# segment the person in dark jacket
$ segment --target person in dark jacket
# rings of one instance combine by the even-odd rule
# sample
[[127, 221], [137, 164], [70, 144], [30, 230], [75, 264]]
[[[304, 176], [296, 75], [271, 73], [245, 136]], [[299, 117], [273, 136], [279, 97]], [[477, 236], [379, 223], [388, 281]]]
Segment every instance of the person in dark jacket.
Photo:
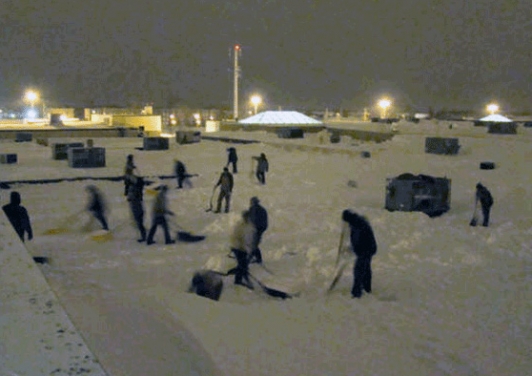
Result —
[[257, 160], [257, 164], [255, 176], [256, 176], [258, 180], [261, 184], [265, 184], [265, 176], [266, 172], [268, 172], [269, 168], [269, 164], [265, 154], [261, 153], [259, 157], [253, 156], [252, 159]]
[[230, 164], [232, 164], [232, 170], [235, 175], [238, 171], [237, 170], [237, 166], [238, 158], [236, 150], [234, 147], [229, 147], [231, 148], [227, 148], [228, 157], [228, 161], [226, 165], [226, 167], [229, 167]]
[[127, 157], [126, 164], [124, 168], [124, 195], [127, 196], [129, 188], [129, 186], [133, 184], [134, 170], [135, 172], [136, 167], [133, 160], [134, 156], [130, 153]]
[[371, 294], [372, 273], [371, 266], [372, 257], [377, 253], [377, 243], [371, 226], [366, 218], [356, 213], [349, 210], [344, 210], [342, 214], [342, 220], [349, 224], [351, 245], [353, 251], [357, 257], [354, 265], [353, 274], [354, 280], [351, 294], [353, 298], [360, 298], [363, 290]]
[[101, 192], [97, 187], [93, 185], [86, 186], [86, 190], [89, 194], [89, 201], [86, 208], [100, 223], [103, 229], [107, 231], [109, 230], [107, 221], [105, 215], [107, 209]]
[[[489, 226], [490, 212], [492, 206], [494, 202], [493, 198], [489, 190], [483, 185], [479, 182], [476, 186], [475, 205], [476, 208], [479, 201], [480, 203], [483, 216], [483, 222], [482, 226], [487, 227]], [[475, 217], [476, 219], [476, 212]]]
[[32, 240], [33, 234], [29, 215], [25, 207], [21, 205], [21, 197], [20, 193], [16, 191], [12, 191], [10, 195], [10, 203], [3, 206], [3, 209], [8, 219], [12, 225], [20, 239], [24, 242], [24, 234], [27, 233], [28, 240]]
[[251, 223], [255, 226], [256, 234], [252, 252], [250, 258], [250, 262], [262, 263], [262, 256], [261, 251], [259, 247], [262, 237], [263, 233], [267, 230], [268, 226], [268, 214], [265, 208], [260, 205], [260, 200], [256, 197], [252, 197], [250, 201], [249, 215]]
[[127, 199], [128, 200], [132, 215], [135, 222], [140, 233], [140, 238], [136, 241], [141, 242], [146, 241], [146, 229], [144, 225], [144, 216], [145, 212], [144, 210], [143, 199], [144, 179], [141, 177], [134, 177], [133, 184], [129, 186], [128, 194]]
[[168, 224], [166, 219], [166, 215], [174, 215], [174, 213], [168, 209], [166, 196], [168, 188], [168, 186], [164, 185], [159, 188], [159, 192], [156, 197], [153, 205], [152, 212], [152, 224], [148, 235], [147, 242], [147, 246], [155, 243], [153, 240], [156, 230], [159, 225], [163, 228], [165, 239], [165, 244], [173, 244], [176, 242], [171, 237], [169, 230]]
[[187, 185], [188, 187], [192, 187], [192, 184], [189, 178], [194, 176], [198, 176], [195, 174], [190, 174], [187, 172], [185, 164], [181, 161], [177, 159], [176, 158], [174, 165], [174, 170], [177, 180], [177, 189], [181, 189], [183, 188], [183, 184]]
[[230, 206], [231, 196], [234, 184], [233, 175], [229, 171], [227, 167], [224, 167], [223, 171], [220, 176], [218, 181], [215, 186], [215, 188], [220, 186], [220, 190], [217, 202], [217, 207], [214, 213], [220, 213], [223, 199], [225, 202], [225, 213], [229, 213]]
[[217, 273], [211, 270], [202, 270], [194, 273], [188, 292], [197, 294], [199, 296], [205, 297], [217, 301], [220, 299], [221, 294], [223, 290], [223, 282], [221, 276]]

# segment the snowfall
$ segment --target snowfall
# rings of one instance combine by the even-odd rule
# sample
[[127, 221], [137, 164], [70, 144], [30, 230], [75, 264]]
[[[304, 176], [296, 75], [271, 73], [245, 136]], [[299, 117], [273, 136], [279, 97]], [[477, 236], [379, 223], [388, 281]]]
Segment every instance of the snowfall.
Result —
[[[339, 143], [332, 144], [324, 134], [306, 134], [304, 139], [283, 139], [267, 132], [217, 132], [204, 135], [259, 141], [247, 144], [207, 140], [182, 146], [170, 139], [170, 150], [142, 151], [142, 138], [94, 138], [94, 146], [106, 147], [106, 167], [89, 169], [69, 168], [67, 161], [51, 159], [51, 148], [32, 142], [0, 141], [1, 153], [18, 153], [18, 163], [0, 165], [1, 181], [121, 176], [127, 155], [133, 153], [139, 173], [153, 183], [145, 189], [146, 227], [149, 223], [156, 185], [168, 183], [172, 233], [182, 230], [207, 237], [203, 242], [165, 245], [162, 230], [158, 228], [153, 246], [140, 243], [120, 181], [83, 180], [41, 184], [17, 183], [0, 191], [0, 204], [7, 204], [10, 190], [19, 191], [32, 220], [34, 239], [24, 244], [31, 256], [47, 257], [49, 262], [37, 266], [75, 327], [107, 376], [186, 375], [531, 375], [532, 360], [532, 129], [519, 126], [517, 135], [488, 134], [485, 127], [474, 127], [472, 122], [445, 122], [425, 119], [418, 124], [399, 122], [394, 138], [383, 143], [363, 142], [343, 135]], [[270, 225], [261, 244], [265, 268], [253, 264], [251, 271], [267, 285], [297, 294], [285, 300], [268, 296], [256, 282], [254, 291], [233, 284], [233, 276], [223, 277], [224, 289], [219, 302], [187, 292], [193, 272], [204, 268], [227, 270], [235, 263], [229, 256], [229, 234], [254, 195], [269, 212]], [[348, 242], [340, 243], [342, 210], [349, 208], [367, 217], [374, 230], [379, 249], [373, 260], [373, 292], [355, 300], [351, 296], [353, 255], [344, 253], [348, 266], [333, 291], [326, 292], [334, 275], [339, 249], [348, 250]], [[451, 210], [435, 219], [421, 213], [385, 210], [386, 180], [407, 172], [451, 179]], [[239, 161], [230, 213], [216, 214], [208, 210], [217, 197], [212, 190], [226, 162], [226, 148], [236, 146]], [[91, 183], [102, 189], [110, 209], [110, 234], [103, 234], [83, 210], [88, 200], [84, 188]], [[469, 227], [474, 207], [475, 186], [479, 181], [489, 188], [494, 198], [490, 227]], [[457, 155], [425, 154], [427, 136], [458, 137], [461, 147]], [[191, 179], [192, 186], [178, 191], [175, 180], [158, 177], [172, 174], [175, 158], [182, 160], [190, 173], [200, 174]], [[265, 185], [259, 185], [252, 171], [252, 157], [264, 152], [271, 163]], [[386, 124], [338, 123], [340, 127], [389, 130]], [[0, 365], [2, 375], [26, 375], [12, 366]], [[485, 160], [496, 163], [493, 170], [481, 170], [478, 165]], [[370, 158], [362, 158], [362, 152], [370, 152]]]

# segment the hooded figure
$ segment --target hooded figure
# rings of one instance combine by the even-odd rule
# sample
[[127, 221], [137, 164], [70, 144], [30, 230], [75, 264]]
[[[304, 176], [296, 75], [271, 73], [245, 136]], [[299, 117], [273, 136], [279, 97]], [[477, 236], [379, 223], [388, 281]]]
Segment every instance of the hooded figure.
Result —
[[228, 157], [228, 161], [226, 165], [227, 168], [231, 163], [232, 165], [232, 170], [235, 175], [238, 171], [237, 170], [237, 166], [238, 158], [236, 150], [234, 147], [229, 147], [231, 148], [227, 148]]
[[354, 281], [351, 293], [353, 298], [360, 298], [363, 290], [371, 294], [372, 273], [371, 268], [371, 263], [372, 257], [377, 253], [377, 245], [373, 231], [370, 224], [366, 218], [348, 210], [344, 210], [342, 214], [342, 220], [348, 223], [350, 228], [350, 237], [352, 249], [356, 255], [356, 259], [353, 270]]
[[133, 177], [132, 183], [129, 187], [127, 198], [133, 218], [135, 222], [140, 233], [140, 238], [136, 241], [141, 242], [146, 241], [146, 230], [144, 224], [144, 214], [143, 197], [144, 179], [141, 177]]
[[252, 197], [250, 201], [249, 215], [251, 223], [255, 226], [256, 234], [253, 249], [251, 256], [251, 261], [253, 262], [262, 263], [262, 256], [259, 247], [262, 237], [263, 233], [267, 230], [268, 226], [268, 214], [265, 208], [260, 205], [260, 200], [256, 197]]
[[2, 207], [6, 215], [16, 232], [20, 239], [24, 242], [24, 233], [28, 233], [28, 240], [32, 240], [33, 234], [29, 216], [26, 209], [21, 205], [21, 197], [19, 192], [12, 191], [10, 197], [10, 203]]
[[[490, 210], [494, 202], [493, 198], [489, 190], [479, 182], [476, 186], [476, 191], [475, 204], [480, 201], [483, 218], [483, 226], [488, 228], [490, 216]], [[476, 212], [475, 215], [476, 217]]]
[[129, 186], [133, 184], [134, 171], [136, 168], [133, 159], [134, 158], [132, 154], [129, 154], [127, 157], [126, 164], [124, 168], [124, 195], [127, 196], [129, 188]]
[[265, 184], [265, 176], [266, 172], [268, 172], [269, 168], [269, 164], [265, 154], [261, 153], [259, 157], [251, 157], [256, 160], [257, 160], [257, 165], [255, 174], [258, 180], [261, 184]]
[[192, 187], [192, 183], [191, 183], [189, 178], [193, 176], [187, 173], [185, 165], [182, 161], [176, 159], [174, 163], [174, 170], [177, 180], [177, 186], [178, 190], [183, 188], [183, 184], [185, 184], [190, 187]]

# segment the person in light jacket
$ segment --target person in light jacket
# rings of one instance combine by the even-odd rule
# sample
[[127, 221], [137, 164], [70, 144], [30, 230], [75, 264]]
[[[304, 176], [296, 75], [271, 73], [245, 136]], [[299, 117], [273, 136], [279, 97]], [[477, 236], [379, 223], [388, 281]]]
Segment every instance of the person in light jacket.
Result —
[[234, 228], [230, 238], [230, 244], [231, 252], [234, 254], [238, 264], [235, 270], [235, 278], [234, 283], [237, 285], [241, 285], [253, 290], [253, 285], [250, 280], [248, 267], [251, 254], [252, 253], [255, 241], [256, 231], [255, 227], [250, 220], [249, 211], [243, 211], [241, 219]]
[[214, 213], [220, 213], [223, 199], [225, 202], [225, 213], [229, 212], [231, 198], [234, 182], [233, 175], [229, 171], [227, 167], [224, 167], [222, 174], [220, 176], [218, 181], [215, 186], [216, 187], [220, 186], [220, 190], [217, 202], [217, 207]]
[[165, 239], [165, 244], [173, 244], [176, 242], [171, 237], [166, 217], [168, 215], [174, 216], [174, 213], [168, 209], [167, 202], [167, 197], [168, 185], [163, 185], [159, 188], [159, 192], [157, 195], [153, 204], [152, 211], [152, 224], [148, 236], [146, 243], [149, 245], [155, 243], [153, 239], [157, 228], [159, 225], [163, 228]]

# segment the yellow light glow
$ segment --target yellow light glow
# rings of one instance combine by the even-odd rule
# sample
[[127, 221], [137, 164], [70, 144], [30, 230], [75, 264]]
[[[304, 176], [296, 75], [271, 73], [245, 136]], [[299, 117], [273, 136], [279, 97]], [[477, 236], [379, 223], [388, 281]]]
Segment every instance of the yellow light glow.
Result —
[[391, 100], [390, 100], [387, 98], [382, 98], [378, 103], [379, 106], [382, 110], [381, 114], [381, 118], [386, 118], [387, 116], [387, 112], [388, 108], [390, 108], [392, 104]]
[[262, 102], [262, 97], [258, 95], [253, 95], [250, 99], [251, 102], [254, 107], [254, 114], [257, 114], [258, 107]]
[[487, 111], [492, 115], [499, 111], [499, 106], [497, 104], [493, 103], [492, 103], [487, 106]]
[[38, 93], [32, 90], [28, 90], [25, 94], [25, 100], [29, 102], [31, 106], [34, 106], [35, 103], [38, 99], [39, 98]]

